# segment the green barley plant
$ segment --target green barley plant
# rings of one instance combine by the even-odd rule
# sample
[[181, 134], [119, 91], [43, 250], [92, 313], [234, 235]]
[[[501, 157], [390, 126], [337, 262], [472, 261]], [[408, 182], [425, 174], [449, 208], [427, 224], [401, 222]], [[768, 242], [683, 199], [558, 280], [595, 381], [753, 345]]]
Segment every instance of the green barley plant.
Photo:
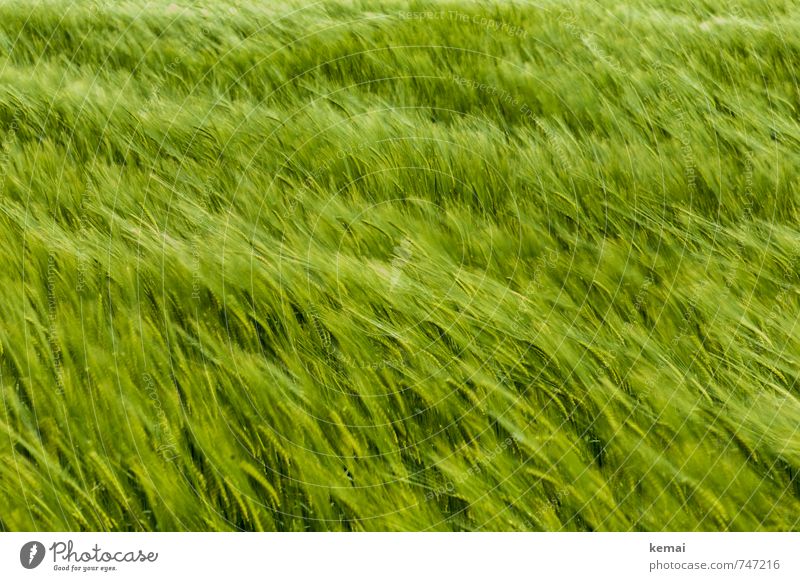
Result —
[[558, 531], [791, 530], [800, 529], [800, 275], [800, 84], [800, 4], [790, 1], [549, 0], [504, 2], [395, 0], [306, 2], [1, 0], [0, 25], [0, 530]]

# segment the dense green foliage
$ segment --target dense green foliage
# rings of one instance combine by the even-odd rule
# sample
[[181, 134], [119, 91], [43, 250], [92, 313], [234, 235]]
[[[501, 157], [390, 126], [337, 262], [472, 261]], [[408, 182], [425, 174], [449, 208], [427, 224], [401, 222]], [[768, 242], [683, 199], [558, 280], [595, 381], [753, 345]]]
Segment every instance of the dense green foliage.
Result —
[[796, 2], [627, 0], [619, 4], [573, 0], [533, 2], [423, 2], [224, 3], [9, 1], [0, 2], [0, 382], [0, 530], [797, 530], [800, 517], [799, 286], [800, 116], [800, 6]]

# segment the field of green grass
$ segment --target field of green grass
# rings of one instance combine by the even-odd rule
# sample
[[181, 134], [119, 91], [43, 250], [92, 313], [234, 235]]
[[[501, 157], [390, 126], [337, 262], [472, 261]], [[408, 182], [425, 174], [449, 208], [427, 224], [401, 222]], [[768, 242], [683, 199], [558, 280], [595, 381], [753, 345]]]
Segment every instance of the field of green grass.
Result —
[[800, 83], [800, 4], [790, 0], [430, 2], [384, 0], [247, 2], [0, 0], [0, 530], [163, 530], [494, 530], [525, 531], [800, 530]]

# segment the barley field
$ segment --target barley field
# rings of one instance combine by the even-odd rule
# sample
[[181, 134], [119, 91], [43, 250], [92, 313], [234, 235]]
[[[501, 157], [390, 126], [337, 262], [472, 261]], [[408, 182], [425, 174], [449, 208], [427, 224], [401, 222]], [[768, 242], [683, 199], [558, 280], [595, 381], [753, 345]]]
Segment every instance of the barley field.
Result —
[[413, 0], [236, 2], [0, 0], [0, 531], [77, 531], [721, 531], [800, 531], [800, 84], [800, 4], [789, 0], [426, 2]]

